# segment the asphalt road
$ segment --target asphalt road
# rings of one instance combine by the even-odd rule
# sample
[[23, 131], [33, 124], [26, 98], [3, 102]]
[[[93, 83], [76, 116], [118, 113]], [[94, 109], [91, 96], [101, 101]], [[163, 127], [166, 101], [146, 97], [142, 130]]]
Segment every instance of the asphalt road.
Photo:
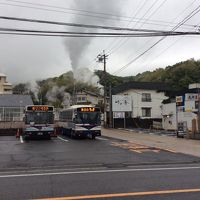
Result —
[[25, 142], [12, 136], [2, 136], [0, 139], [0, 199], [27, 199], [50, 198], [68, 197], [67, 199], [163, 199], [182, 199], [200, 199], [200, 158], [177, 153], [168, 149], [157, 149], [152, 147], [139, 145], [132, 142], [110, 138], [100, 137], [95, 140], [85, 139], [73, 140], [64, 136], [48, 140], [37, 140]]

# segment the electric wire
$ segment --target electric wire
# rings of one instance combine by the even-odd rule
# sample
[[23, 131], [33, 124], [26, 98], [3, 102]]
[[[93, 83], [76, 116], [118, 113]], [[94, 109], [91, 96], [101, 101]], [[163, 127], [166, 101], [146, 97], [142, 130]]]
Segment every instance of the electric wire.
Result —
[[[28, 6], [15, 4], [5, 3], [0, 3], [0, 5], [4, 5], [28, 8], [36, 9], [40, 10], [56, 12], [61, 13], [63, 13], [75, 15], [79, 15], [87, 17], [102, 18], [108, 20], [127, 21], [129, 22], [131, 18], [132, 17], [127, 16], [115, 15], [107, 13], [97, 12], [88, 11], [79, 9], [65, 8], [67, 7], [52, 6], [45, 4], [32, 3], [28, 2], [18, 1], [7, 0], [7, 1], [19, 3], [28, 4], [39, 6], [42, 6], [67, 10], [72, 10], [72, 11], [89, 13], [96, 14], [94, 15], [85, 14], [79, 13], [71, 13], [64, 11], [52, 9], [43, 8], [35, 7]], [[173, 25], [169, 25], [170, 23], [170, 22], [158, 20], [148, 20], [150, 21], [145, 23], [148, 24], [159, 26], [165, 24], [169, 24], [167, 25], [171, 26]], [[188, 24], [183, 25], [186, 26], [193, 28], [196, 25]], [[137, 18], [139, 19], [135, 18], [136, 22], [141, 19]], [[105, 17], [101, 16], [98, 15], [105, 15]], [[142, 19], [146, 21], [148, 19]], [[134, 22], [134, 20], [131, 21]], [[109, 16], [110, 18], [107, 17]], [[114, 17], [116, 18], [111, 18]]]
[[[149, 51], [155, 46], [158, 44], [168, 36], [163, 36], [162, 38], [157, 41], [143, 52], [139, 55], [135, 57], [135, 58], [119, 69], [112, 74], [116, 74], [122, 71], [129, 66], [134, 62], [137, 60]], [[179, 27], [190, 19], [200, 11], [200, 6], [199, 6], [195, 9], [180, 22], [171, 30], [172, 32], [179, 28]]]
[[[115, 47], [117, 48], [112, 49], [110, 53], [108, 54], [110, 55], [114, 53], [118, 50], [124, 45], [128, 42], [129, 38], [126, 38], [122, 43], [117, 46]], [[144, 25], [146, 21], [148, 21], [153, 15], [154, 14], [162, 7], [160, 6], [164, 6], [162, 5], [167, 1], [165, 0], [155, 9], [157, 10], [153, 10], [155, 11], [148, 17], [149, 19], [146, 19], [142, 24], [140, 27], [140, 28]], [[146, 12], [141, 19], [143, 19], [148, 12]], [[139, 23], [139, 19], [135, 24], [134, 26], [135, 26]], [[152, 8], [155, 4], [154, 4], [150, 7]], [[147, 10], [150, 11], [150, 9]]]
[[46, 36], [50, 36], [73, 37], [73, 36], [76, 37], [145, 37], [164, 36], [169, 36], [188, 35], [200, 35], [200, 32], [161, 32], [163, 31], [159, 32], [152, 33], [154, 32], [146, 33], [123, 33], [111, 32], [113, 33], [107, 32], [102, 32], [104, 33], [96, 32], [83, 32], [65, 31], [52, 31], [40, 30], [20, 29], [4, 28], [0, 28], [0, 32], [3, 33], [13, 34], [20, 35], [27, 35], [32, 34], [30, 35]]
[[[197, 1], [195, 0], [193, 1], [189, 4], [188, 4], [186, 8], [179, 13], [178, 13], [177, 17], [176, 17], [170, 22], [173, 24], [175, 23], [173, 22], [187, 10], [189, 9], [187, 8], [189, 8]], [[150, 39], [146, 42], [144, 43], [146, 44], [142, 45], [144, 46], [139, 49], [143, 49], [143, 47], [149, 43], [152, 39]], [[129, 55], [128, 60], [130, 57]], [[195, 24], [194, 28], [196, 26]], [[200, 30], [195, 30], [198, 31]]]
[[98, 29], [113, 30], [122, 31], [120, 30], [132, 31], [149, 32], [163, 32], [162, 30], [144, 29], [126, 28], [110, 26], [95, 25], [87, 24], [72, 23], [62, 22], [53, 21], [43, 20], [34, 19], [28, 18], [10, 17], [4, 16], [0, 16], [0, 19], [7, 20], [17, 21], [24, 22], [37, 23], [46, 24], [57, 25], [73, 27], [83, 28]]
[[[133, 20], [139, 13], [143, 7], [144, 7], [147, 2], [147, 0], [145, 0], [141, 5], [141, 7], [140, 5], [138, 9], [137, 9], [135, 14], [134, 15], [127, 24], [126, 27], [130, 26], [129, 25]], [[110, 55], [113, 49], [114, 48], [115, 48], [117, 44], [119, 44], [122, 40], [122, 39], [117, 41], [115, 40], [116, 41], [115, 44], [113, 40], [109, 45], [108, 45], [110, 49], [108, 52], [108, 47], [106, 48], [106, 52], [107, 50], [109, 55]], [[111, 43], [112, 46], [110, 46]]]

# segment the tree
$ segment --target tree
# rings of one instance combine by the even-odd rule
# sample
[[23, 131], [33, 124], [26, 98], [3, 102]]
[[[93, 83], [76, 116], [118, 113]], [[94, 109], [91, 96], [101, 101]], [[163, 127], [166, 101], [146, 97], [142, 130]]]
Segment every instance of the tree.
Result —
[[16, 85], [13, 87], [13, 94], [29, 94], [30, 88], [30, 83], [20, 83]]

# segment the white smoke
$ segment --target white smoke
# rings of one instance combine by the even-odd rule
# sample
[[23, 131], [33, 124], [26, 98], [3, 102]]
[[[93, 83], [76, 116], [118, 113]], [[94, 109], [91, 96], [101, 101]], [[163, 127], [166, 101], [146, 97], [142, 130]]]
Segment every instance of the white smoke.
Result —
[[99, 81], [99, 77], [93, 73], [90, 69], [86, 68], [78, 68], [80, 69], [75, 69], [74, 72], [74, 78], [79, 81], [85, 83], [87, 83], [91, 85], [95, 85], [95, 86], [97, 85]]
[[[87, 71], [89, 71], [89, 69], [83, 68], [85, 69], [80, 69], [82, 68], [81, 63], [83, 63], [84, 58], [83, 56], [87, 50], [88, 47], [92, 41], [93, 38], [69, 38], [65, 40], [65, 45], [66, 49], [69, 54], [69, 57], [71, 61], [71, 66], [73, 70], [74, 76], [74, 78], [78, 81], [82, 81], [97, 85], [98, 80], [97, 76], [93, 75], [92, 77], [92, 72], [87, 75]], [[120, 14], [120, 8], [119, 4], [116, 3], [116, 0], [112, 0], [106, 1], [105, 0], [99, 1], [83, 0], [85, 1], [79, 0], [74, 0], [73, 2], [75, 7], [82, 10], [97, 12], [100, 12]], [[73, 24], [74, 23], [85, 24], [94, 24], [105, 25], [108, 20], [109, 20], [109, 16], [106, 17], [108, 18], [101, 18], [100, 22], [99, 20], [98, 22], [97, 18], [87, 17], [81, 17], [77, 15], [72, 19]], [[98, 30], [96, 29], [92, 30], [94, 29], [79, 28], [78, 31], [83, 32], [90, 32], [94, 31], [97, 32]], [[75, 27], [70, 30], [77, 31]], [[85, 77], [82, 76], [84, 75]]]
[[71, 96], [69, 93], [65, 92], [66, 87], [62, 86], [63, 87], [53, 86], [52, 89], [47, 92], [46, 96], [48, 100], [50, 103], [55, 102], [58, 100], [62, 101], [62, 105], [68, 107], [66, 106], [70, 106], [70, 102]]

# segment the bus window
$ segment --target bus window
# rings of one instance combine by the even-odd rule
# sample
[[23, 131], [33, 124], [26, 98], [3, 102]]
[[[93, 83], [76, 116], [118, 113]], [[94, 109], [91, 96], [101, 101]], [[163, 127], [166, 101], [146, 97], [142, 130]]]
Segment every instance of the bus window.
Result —
[[76, 116], [75, 120], [76, 118], [76, 123], [81, 124], [100, 124], [100, 113], [94, 112], [93, 113], [89, 112], [85, 112], [83, 113], [79, 112], [79, 114], [78, 112]]

